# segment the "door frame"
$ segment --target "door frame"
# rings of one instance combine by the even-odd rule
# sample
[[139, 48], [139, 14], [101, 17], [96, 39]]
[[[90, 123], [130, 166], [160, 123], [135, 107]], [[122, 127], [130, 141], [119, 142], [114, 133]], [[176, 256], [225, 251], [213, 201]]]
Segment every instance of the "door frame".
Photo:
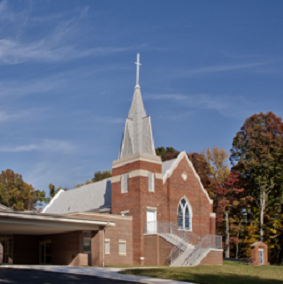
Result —
[[[149, 235], [152, 231], [152, 234], [156, 234], [157, 232], [157, 208], [147, 207], [146, 216], [147, 220], [146, 218], [147, 224], [147, 233], [149, 233]], [[155, 221], [148, 221], [148, 212], [150, 212], [154, 213], [154, 217]], [[150, 222], [153, 222], [155, 223], [152, 223], [150, 226]]]
[[[43, 240], [39, 242], [39, 264], [46, 265], [46, 256], [47, 258], [46, 249], [46, 244], [51, 244], [51, 239], [47, 239], [49, 240]], [[41, 248], [42, 244], [44, 247], [44, 260], [42, 263], [42, 252]], [[51, 257], [52, 255], [52, 250], [50, 256]]]

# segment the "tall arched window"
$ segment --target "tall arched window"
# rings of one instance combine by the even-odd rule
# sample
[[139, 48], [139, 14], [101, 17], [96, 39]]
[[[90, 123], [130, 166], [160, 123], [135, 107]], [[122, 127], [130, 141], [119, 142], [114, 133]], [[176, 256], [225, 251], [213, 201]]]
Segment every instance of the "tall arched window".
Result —
[[178, 228], [181, 229], [191, 230], [191, 215], [190, 208], [186, 199], [184, 198], [182, 198], [179, 203], [178, 212]]

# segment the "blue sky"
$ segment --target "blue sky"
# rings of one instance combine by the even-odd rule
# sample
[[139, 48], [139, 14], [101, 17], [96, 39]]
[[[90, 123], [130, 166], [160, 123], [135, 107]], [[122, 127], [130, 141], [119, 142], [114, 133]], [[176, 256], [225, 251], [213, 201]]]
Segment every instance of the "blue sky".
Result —
[[131, 103], [135, 82], [135, 64], [137, 51], [141, 54], [140, 84], [146, 110], [151, 117], [156, 147], [168, 146], [189, 152], [199, 152], [215, 145], [230, 150], [233, 138], [246, 119], [255, 113], [272, 111], [278, 116], [283, 117], [283, 36], [283, 1], [99, 1], [47, 0], [43, 1], [0, 1], [0, 127], [1, 131], [0, 150], [0, 170], [9, 168], [23, 175], [24, 180], [38, 189], [48, 191], [48, 183], [70, 188], [92, 178], [94, 171], [111, 169], [112, 161], [117, 159], [125, 121]]

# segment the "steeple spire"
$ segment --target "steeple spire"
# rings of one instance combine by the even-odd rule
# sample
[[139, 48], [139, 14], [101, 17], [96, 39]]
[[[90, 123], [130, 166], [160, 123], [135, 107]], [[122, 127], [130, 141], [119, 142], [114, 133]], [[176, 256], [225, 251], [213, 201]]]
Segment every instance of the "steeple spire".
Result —
[[140, 62], [140, 55], [138, 52], [137, 57], [137, 62], [134, 63], [137, 64], [136, 77], [136, 86], [139, 86], [139, 66], [141, 65]]
[[139, 66], [141, 65], [139, 61], [140, 57], [137, 53], [137, 63], [136, 84], [135, 88], [132, 102], [126, 122], [125, 128], [119, 156], [119, 159], [132, 154], [139, 153], [145, 153], [153, 155], [156, 155], [152, 133], [151, 123], [150, 116], [147, 116], [145, 111], [141, 93], [139, 83]]

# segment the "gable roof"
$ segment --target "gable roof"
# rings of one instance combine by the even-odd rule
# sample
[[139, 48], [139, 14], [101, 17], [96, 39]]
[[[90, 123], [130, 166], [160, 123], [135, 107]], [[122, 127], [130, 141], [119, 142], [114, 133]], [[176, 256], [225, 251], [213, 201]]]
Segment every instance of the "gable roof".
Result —
[[42, 213], [57, 214], [64, 214], [77, 212], [81, 212], [94, 211], [100, 208], [109, 207], [111, 206], [111, 178], [108, 178], [101, 181], [81, 186], [81, 187], [70, 190], [65, 191], [61, 190], [57, 193], [48, 205], [43, 209]]
[[162, 175], [164, 176], [166, 173], [171, 167], [173, 163], [178, 159], [176, 158], [171, 160], [165, 161], [162, 163]]
[[[180, 152], [180, 153], [176, 159], [171, 160], [164, 162], [164, 167], [162, 163], [163, 184], [165, 184], [165, 183], [168, 177], [169, 179], [171, 175], [182, 159], [185, 158], [188, 164], [191, 168], [196, 178], [197, 179], [202, 190], [206, 196], [210, 204], [213, 204], [213, 200], [209, 197], [208, 193], [204, 188], [201, 181], [199, 176], [196, 171], [192, 163], [188, 158], [187, 154], [184, 150], [183, 152]], [[171, 164], [169, 163], [170, 161], [171, 163]]]

